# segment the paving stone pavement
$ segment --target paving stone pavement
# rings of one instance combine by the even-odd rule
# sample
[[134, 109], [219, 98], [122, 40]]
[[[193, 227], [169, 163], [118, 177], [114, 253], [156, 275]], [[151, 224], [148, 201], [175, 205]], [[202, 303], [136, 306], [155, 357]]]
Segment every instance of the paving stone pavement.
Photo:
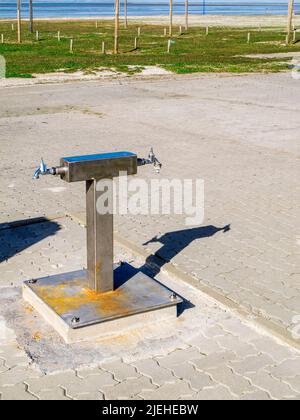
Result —
[[[0, 120], [1, 163], [0, 180], [0, 221], [2, 228], [10, 221], [84, 211], [84, 184], [69, 185], [50, 177], [31, 183], [32, 173], [42, 155], [50, 166], [58, 164], [60, 156], [123, 149], [133, 150], [143, 157], [153, 145], [164, 165], [161, 177], [171, 178], [202, 178], [205, 182], [205, 220], [201, 226], [193, 230], [188, 229], [182, 216], [120, 216], [116, 218], [116, 229], [124, 236], [150, 252], [155, 252], [163, 258], [171, 258], [174, 265], [252, 313], [271, 321], [291, 335], [289, 331], [297, 326], [293, 322], [299, 314], [300, 303], [299, 244], [299, 144], [295, 140], [299, 131], [299, 90], [295, 89], [297, 82], [288, 74], [275, 75], [223, 76], [202, 76], [151, 81], [113, 81], [1, 89]], [[148, 180], [154, 177], [151, 168], [144, 168], [140, 170], [140, 177]], [[218, 229], [230, 224], [231, 229], [225, 232]]]
[[[61, 156], [112, 150], [128, 149], [144, 156], [152, 145], [165, 165], [161, 176], [169, 178], [202, 178], [205, 182], [205, 219], [203, 225], [192, 230], [185, 226], [183, 216], [116, 216], [116, 230], [132, 242], [165, 259], [172, 258], [172, 264], [228, 298], [253, 314], [269, 320], [290, 335], [297, 327], [300, 306], [299, 159], [299, 145], [296, 139], [299, 132], [299, 90], [295, 89], [296, 82], [287, 74], [277, 75], [226, 76], [203, 76], [153, 81], [89, 83], [9, 89], [1, 89], [0, 118], [1, 166], [0, 177], [0, 288], [19, 287], [22, 279], [54, 274], [72, 269], [80, 269], [85, 263], [84, 235], [70, 219], [60, 218], [62, 214], [84, 212], [84, 184], [65, 184], [52, 177], [45, 177], [38, 182], [31, 181], [34, 168], [42, 155], [50, 166], [57, 164]], [[211, 322], [207, 324], [204, 313], [194, 315], [199, 325], [197, 334], [189, 330], [182, 332], [181, 343], [169, 337], [169, 345], [151, 356], [148, 348], [144, 358], [124, 353], [124, 359], [102, 361], [83, 376], [78, 369], [71, 370], [71, 376], [59, 373], [49, 373], [44, 386], [44, 373], [38, 370], [18, 345], [19, 340], [1, 317], [0, 376], [1, 399], [25, 398], [29, 399], [178, 398], [274, 399], [283, 398], [300, 398], [299, 354], [253, 328], [236, 316], [226, 312], [204, 298], [203, 304]], [[55, 219], [13, 229], [6, 229], [8, 223], [43, 216]], [[146, 180], [154, 176], [151, 168], [141, 168], [140, 175]]]
[[[163, 325], [139, 328], [108, 339], [80, 345], [65, 345], [55, 332], [32, 310], [28, 311], [28, 305], [24, 303], [14, 312], [12, 321], [5, 310], [5, 294], [7, 290], [19, 290], [23, 277], [16, 272], [9, 277], [2, 261], [2, 272], [7, 281], [0, 282], [0, 395], [2, 400], [94, 400], [137, 399], [152, 400], [184, 399], [203, 400], [207, 399], [254, 400], [299, 399], [300, 395], [300, 355], [296, 350], [275, 340], [219, 305], [189, 285], [160, 273], [156, 278], [186, 298], [188, 303], [178, 318]], [[28, 279], [38, 275], [53, 274], [52, 269], [48, 271], [46, 262], [37, 272], [40, 259], [46, 251], [48, 264], [53, 265], [54, 272], [79, 269], [85, 265], [85, 228], [66, 217], [58, 220], [33, 225], [29, 243], [26, 236], [29, 226], [5, 230], [6, 239], [4, 248], [10, 251], [17, 237], [21, 238], [18, 245], [22, 251], [10, 256], [11, 265], [21, 266]], [[116, 246], [115, 259], [132, 262], [138, 267], [143, 265], [142, 259]], [[72, 258], [73, 247], [67, 252], [65, 260], [61, 261], [59, 250], [62, 244], [71, 242], [78, 251], [77, 258]], [[19, 294], [15, 294], [8, 305], [18, 304]], [[100, 351], [92, 353], [92, 363], [85, 353], [91, 353], [91, 347]], [[71, 368], [68, 358], [73, 358], [76, 352], [76, 358]], [[70, 347], [74, 348], [74, 354], [70, 353]], [[25, 248], [29, 255], [24, 258]], [[52, 228], [55, 223], [55, 236]], [[41, 251], [36, 252], [35, 246]]]

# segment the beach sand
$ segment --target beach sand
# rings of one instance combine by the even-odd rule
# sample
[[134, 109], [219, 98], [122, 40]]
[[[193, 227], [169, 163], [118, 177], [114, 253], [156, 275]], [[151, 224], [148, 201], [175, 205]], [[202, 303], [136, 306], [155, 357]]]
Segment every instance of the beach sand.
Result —
[[[283, 15], [262, 15], [249, 16], [205, 15], [189, 15], [189, 26], [203, 26], [246, 27], [285, 27], [287, 23], [287, 16]], [[158, 25], [168, 25], [169, 21], [169, 16], [129, 16], [128, 21], [132, 23], [136, 23]], [[98, 16], [100, 17], [66, 18], [50, 18], [36, 19], [36, 21], [42, 21], [49, 20], [57, 22], [60, 21], [104, 20], [112, 20], [114, 16], [108, 17]], [[184, 15], [174, 15], [173, 20], [173, 25], [184, 25], [185, 21]], [[296, 15], [294, 18], [294, 24], [300, 28], [300, 15]], [[0, 19], [3, 21], [14, 21], [11, 19]], [[122, 15], [119, 19], [122, 20]]]

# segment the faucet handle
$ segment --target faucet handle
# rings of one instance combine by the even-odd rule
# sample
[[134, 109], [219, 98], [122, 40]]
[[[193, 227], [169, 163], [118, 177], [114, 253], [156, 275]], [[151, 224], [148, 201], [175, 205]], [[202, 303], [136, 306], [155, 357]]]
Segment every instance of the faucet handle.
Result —
[[44, 161], [42, 157], [41, 159], [40, 166], [40, 171], [42, 175], [47, 173], [48, 169], [47, 170], [47, 166]]
[[162, 167], [162, 163], [158, 160], [152, 148], [151, 147], [149, 155], [149, 159], [152, 163], [154, 166], [156, 173], [158, 173], [159, 174]]
[[160, 172], [162, 165], [160, 161], [157, 158], [153, 150], [153, 148], [151, 148], [147, 159], [143, 158], [138, 158], [138, 166], [142, 166], [150, 164], [154, 166], [156, 173], [160, 173]]

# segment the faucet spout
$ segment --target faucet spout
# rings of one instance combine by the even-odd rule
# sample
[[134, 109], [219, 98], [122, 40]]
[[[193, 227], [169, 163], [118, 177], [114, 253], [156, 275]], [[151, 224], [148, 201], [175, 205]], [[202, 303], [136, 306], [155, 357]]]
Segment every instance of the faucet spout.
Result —
[[46, 165], [42, 157], [41, 159], [40, 166], [37, 168], [34, 174], [33, 179], [35, 179], [36, 180], [40, 178], [40, 175], [45, 175], [49, 173]]
[[40, 174], [41, 174], [40, 168], [37, 168], [35, 172], [34, 173], [33, 179], [36, 180], [38, 180], [40, 178]]
[[154, 153], [153, 148], [151, 148], [149, 153], [148, 158], [138, 158], [138, 166], [142, 166], [147, 165], [149, 164], [154, 166], [156, 173], [160, 173], [162, 166], [161, 162], [159, 161]]

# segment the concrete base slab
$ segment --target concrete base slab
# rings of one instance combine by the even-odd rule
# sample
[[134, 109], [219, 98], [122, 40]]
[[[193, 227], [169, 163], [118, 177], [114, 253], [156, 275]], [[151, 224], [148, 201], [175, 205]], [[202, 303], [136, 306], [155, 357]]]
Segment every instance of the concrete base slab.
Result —
[[88, 288], [85, 270], [25, 282], [23, 286], [23, 298], [40, 313], [43, 317], [64, 339], [68, 343], [90, 340], [118, 334], [132, 328], [136, 328], [151, 323], [161, 322], [177, 317], [177, 305], [182, 302], [181, 298], [175, 295], [172, 291], [148, 276], [126, 264], [115, 269], [115, 291], [106, 293], [98, 293]]

